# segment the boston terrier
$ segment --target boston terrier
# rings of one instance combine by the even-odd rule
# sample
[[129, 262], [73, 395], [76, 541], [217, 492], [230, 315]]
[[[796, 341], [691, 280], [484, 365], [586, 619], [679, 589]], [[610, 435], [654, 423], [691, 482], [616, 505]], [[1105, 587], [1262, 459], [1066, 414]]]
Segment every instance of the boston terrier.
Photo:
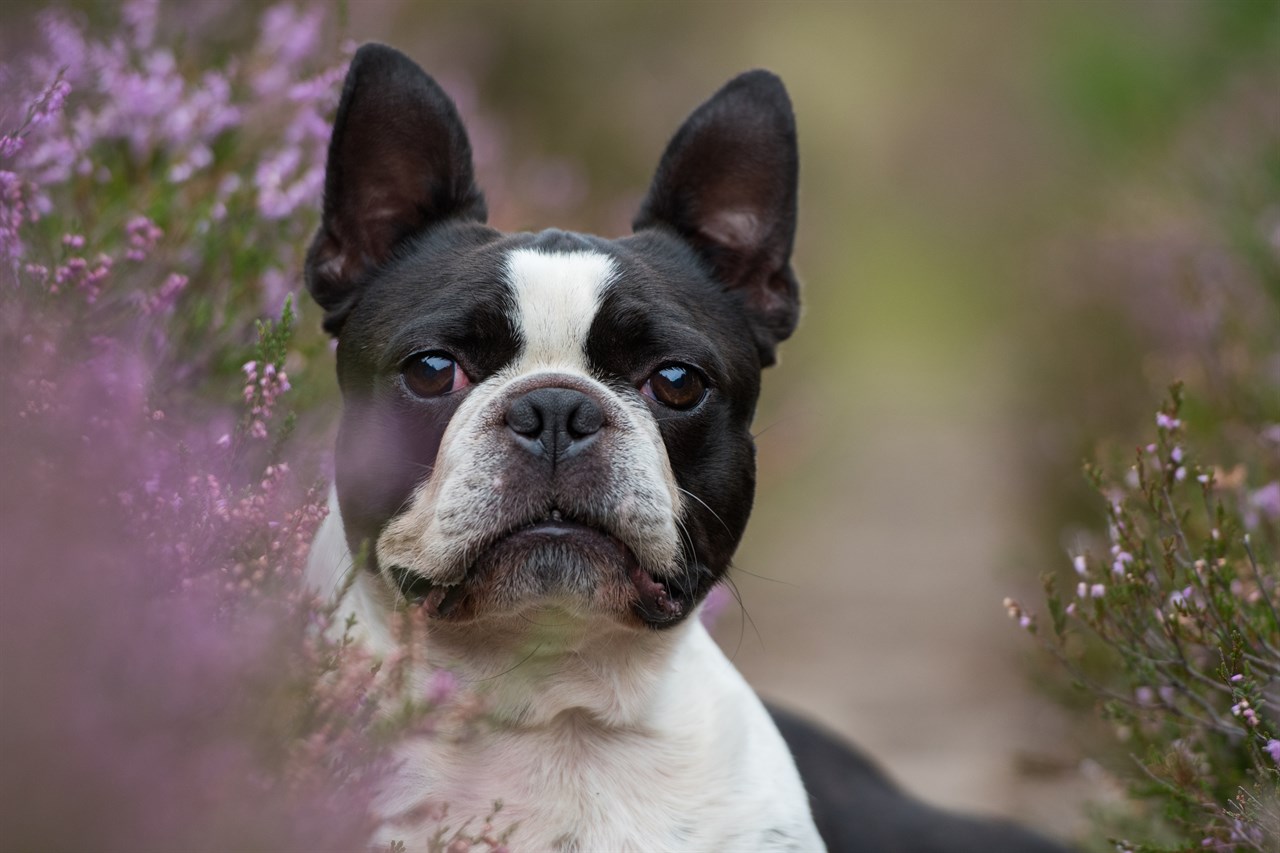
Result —
[[308, 576], [317, 589], [332, 590], [355, 563], [355, 580], [346, 600], [359, 640], [377, 656], [397, 653], [396, 612], [417, 608], [428, 627], [413, 679], [422, 691], [444, 669], [483, 699], [487, 722], [464, 737], [423, 737], [404, 746], [399, 773], [379, 799], [379, 842], [402, 840], [409, 850], [426, 850], [445, 807], [456, 825], [500, 802], [513, 849], [535, 851], [1026, 851], [1055, 849], [1018, 830], [942, 815], [899, 794], [871, 765], [834, 739], [781, 712], [770, 712], [727, 660], [698, 619], [699, 605], [728, 569], [751, 509], [756, 476], [752, 423], [762, 373], [798, 322], [798, 284], [790, 263], [796, 221], [798, 165], [794, 116], [783, 83], [769, 72], [751, 71], [732, 80], [693, 113], [669, 143], [628, 237], [613, 239], [555, 230], [508, 234], [489, 228], [465, 130], [449, 97], [416, 64], [392, 48], [369, 44], [356, 52], [344, 85], [328, 156], [322, 223], [306, 258], [306, 282], [337, 342], [337, 371], [343, 402], [330, 513], [314, 545]]

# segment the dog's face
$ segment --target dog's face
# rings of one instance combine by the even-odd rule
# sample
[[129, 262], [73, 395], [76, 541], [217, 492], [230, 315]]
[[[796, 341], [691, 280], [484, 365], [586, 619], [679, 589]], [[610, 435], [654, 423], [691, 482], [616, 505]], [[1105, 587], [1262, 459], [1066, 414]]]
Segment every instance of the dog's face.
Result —
[[441, 620], [466, 621], [551, 605], [650, 627], [672, 626], [685, 618], [727, 568], [747, 521], [754, 489], [754, 447], [750, 429], [762, 369], [795, 326], [798, 289], [789, 265], [796, 205], [796, 148], [791, 108], [779, 80], [761, 71], [739, 76], [694, 113], [671, 141], [630, 236], [616, 240], [562, 232], [503, 234], [487, 226], [464, 129], [448, 96], [410, 60], [390, 48], [370, 44], [356, 54], [345, 84], [329, 154], [323, 223], [307, 257], [308, 288], [326, 312], [325, 327], [338, 337], [338, 373], [344, 404], [336, 457], [336, 486], [350, 550], [395, 593]]

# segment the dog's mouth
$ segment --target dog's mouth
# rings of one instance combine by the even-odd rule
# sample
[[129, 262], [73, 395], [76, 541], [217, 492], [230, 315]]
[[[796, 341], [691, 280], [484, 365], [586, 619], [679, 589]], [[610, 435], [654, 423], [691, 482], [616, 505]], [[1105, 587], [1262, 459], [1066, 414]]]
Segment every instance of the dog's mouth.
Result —
[[476, 557], [459, 582], [442, 585], [398, 564], [385, 567], [392, 582], [407, 601], [422, 608], [430, 618], [457, 621], [471, 620], [489, 609], [508, 609], [528, 600], [549, 596], [582, 598], [597, 609], [631, 612], [647, 625], [655, 627], [676, 623], [686, 612], [688, 601], [641, 565], [632, 549], [605, 524], [573, 516], [555, 506], [537, 517], [518, 524], [482, 544]]

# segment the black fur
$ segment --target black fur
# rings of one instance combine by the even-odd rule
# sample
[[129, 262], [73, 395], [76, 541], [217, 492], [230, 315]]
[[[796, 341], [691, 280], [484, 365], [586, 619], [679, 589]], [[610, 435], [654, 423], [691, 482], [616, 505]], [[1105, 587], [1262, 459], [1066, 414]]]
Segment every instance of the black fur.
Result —
[[782, 709], [770, 705], [769, 711], [791, 750], [809, 795], [815, 823], [830, 853], [1067, 853], [1067, 848], [1010, 823], [956, 815], [932, 807], [903, 793], [876, 765], [834, 735]]
[[635, 230], [665, 226], [679, 235], [708, 262], [716, 279], [738, 295], [752, 320], [754, 335], [764, 366], [775, 362], [777, 344], [791, 335], [799, 317], [798, 283], [790, 265], [797, 215], [798, 161], [795, 124], [790, 101], [780, 78], [758, 69], [738, 76], [697, 109], [671, 140], [659, 164], [657, 176], [634, 221]]
[[448, 218], [484, 222], [487, 212], [483, 196], [476, 186], [468, 137], [451, 100], [427, 74], [400, 52], [380, 44], [368, 44], [358, 50], [347, 73], [328, 152], [322, 226], [310, 248], [306, 264], [308, 289], [326, 312], [324, 326], [331, 334], [338, 334], [367, 274], [389, 258], [393, 250], [406, 238]]

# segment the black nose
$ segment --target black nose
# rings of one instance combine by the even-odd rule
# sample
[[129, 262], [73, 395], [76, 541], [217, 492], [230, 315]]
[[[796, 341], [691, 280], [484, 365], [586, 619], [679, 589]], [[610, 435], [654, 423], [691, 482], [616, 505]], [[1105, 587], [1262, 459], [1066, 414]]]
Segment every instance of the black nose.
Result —
[[507, 409], [505, 421], [518, 443], [530, 452], [553, 461], [570, 456], [587, 446], [604, 425], [604, 416], [598, 404], [588, 395], [573, 389], [558, 387], [545, 387], [533, 390], [515, 399]]

